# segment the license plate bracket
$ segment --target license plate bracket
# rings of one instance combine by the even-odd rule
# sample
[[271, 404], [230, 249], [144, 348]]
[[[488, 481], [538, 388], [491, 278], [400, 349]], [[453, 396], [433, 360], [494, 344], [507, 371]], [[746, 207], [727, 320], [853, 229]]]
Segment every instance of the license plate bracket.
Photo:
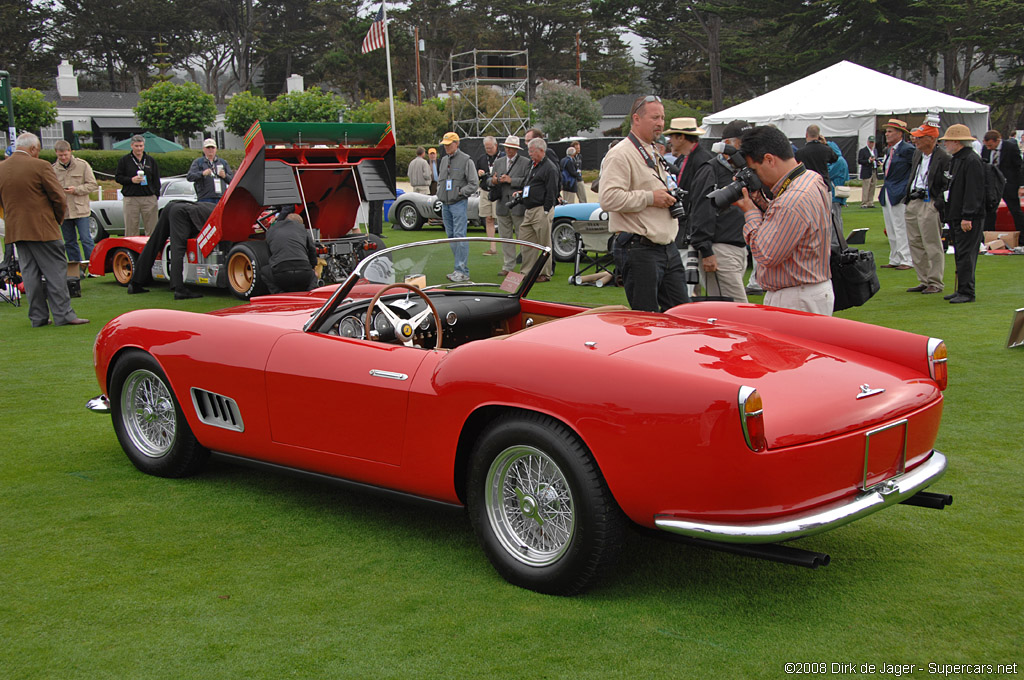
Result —
[[865, 436], [864, 462], [861, 489], [867, 490], [876, 485], [903, 474], [906, 470], [908, 419], [902, 419], [868, 431]]

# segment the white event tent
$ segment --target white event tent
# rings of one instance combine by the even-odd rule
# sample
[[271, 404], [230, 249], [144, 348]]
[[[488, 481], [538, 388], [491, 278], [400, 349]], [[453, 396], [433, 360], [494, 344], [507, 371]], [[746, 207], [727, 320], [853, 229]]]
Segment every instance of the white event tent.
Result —
[[890, 117], [901, 118], [912, 128], [922, 123], [926, 114], [939, 114], [943, 131], [954, 123], [965, 123], [979, 140], [989, 128], [989, 106], [925, 88], [847, 61], [844, 61], [761, 96], [705, 117], [701, 124], [706, 128], [710, 126], [709, 137], [719, 138], [725, 125], [732, 120], [743, 120], [756, 124], [772, 123], [792, 139], [803, 139], [807, 125], [818, 124], [824, 137], [843, 139], [856, 149], [865, 145], [868, 136], [876, 134]]

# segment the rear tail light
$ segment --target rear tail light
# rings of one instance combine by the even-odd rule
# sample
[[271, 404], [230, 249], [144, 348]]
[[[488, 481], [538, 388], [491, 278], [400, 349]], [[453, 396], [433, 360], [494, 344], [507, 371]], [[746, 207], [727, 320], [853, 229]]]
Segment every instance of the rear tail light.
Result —
[[940, 390], [945, 390], [947, 386], [948, 375], [947, 360], [947, 349], [942, 339], [930, 338], [928, 342], [928, 360], [930, 377], [937, 383]]
[[742, 431], [747, 445], [752, 451], [758, 452], [767, 449], [763, 417], [763, 407], [761, 397], [756, 389], [746, 386], [741, 386], [738, 397]]

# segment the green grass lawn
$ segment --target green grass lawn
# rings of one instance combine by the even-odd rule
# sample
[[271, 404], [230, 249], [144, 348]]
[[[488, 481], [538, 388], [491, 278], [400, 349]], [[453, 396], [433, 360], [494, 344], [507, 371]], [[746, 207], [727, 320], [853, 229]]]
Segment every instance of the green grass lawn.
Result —
[[[93, 339], [104, 323], [130, 308], [163, 307], [205, 311], [238, 303], [224, 291], [207, 291], [201, 300], [178, 302], [159, 284], [147, 295], [129, 296], [108, 277], [85, 280], [75, 309], [93, 322], [88, 326], [30, 329], [25, 308], [0, 307], [0, 678], [783, 678], [786, 662], [916, 664], [912, 677], [930, 677], [927, 664], [994, 664], [1024, 663], [1024, 546], [1021, 510], [1024, 481], [1024, 349], [1004, 349], [1012, 311], [1024, 305], [1024, 256], [979, 258], [977, 303], [952, 306], [940, 298], [903, 292], [917, 282], [912, 271], [879, 270], [882, 289], [867, 305], [838, 315], [946, 339], [950, 351], [949, 385], [938, 447], [950, 457], [950, 470], [933, 490], [954, 495], [954, 505], [941, 512], [902, 505], [795, 545], [832, 554], [832, 565], [815, 571], [692, 548], [631, 534], [618, 570], [594, 591], [572, 600], [541, 595], [506, 584], [487, 563], [462, 512], [403, 504], [307, 481], [221, 464], [184, 481], [160, 479], [138, 473], [119, 448], [108, 417], [87, 413], [83, 403], [98, 392], [91, 356]], [[537, 285], [538, 297], [593, 305], [626, 302], [621, 289], [568, 286], [569, 266], [559, 264], [553, 282]], [[867, 246], [886, 262], [881, 211], [850, 208], [845, 229], [870, 226]], [[344, 437], [348, 428], [378, 427], [382, 446], [388, 446], [389, 422], [347, 422], [340, 402], [337, 421], [319, 424]], [[473, 249], [471, 267], [500, 268], [500, 261]], [[442, 232], [404, 233], [388, 229], [389, 245]], [[947, 256], [947, 290], [952, 290], [952, 256]]]

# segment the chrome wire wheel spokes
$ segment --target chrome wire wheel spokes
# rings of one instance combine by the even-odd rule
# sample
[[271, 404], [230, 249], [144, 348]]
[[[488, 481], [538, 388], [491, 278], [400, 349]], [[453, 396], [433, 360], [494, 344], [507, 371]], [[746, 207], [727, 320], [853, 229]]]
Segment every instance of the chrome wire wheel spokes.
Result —
[[175, 441], [176, 427], [176, 414], [173, 400], [164, 382], [156, 375], [148, 370], [140, 369], [131, 373], [125, 383], [121, 393], [121, 412], [126, 432], [132, 443], [142, 454], [151, 458], [161, 458], [170, 452]]
[[571, 545], [576, 526], [576, 514], [571, 490], [563, 473], [553, 459], [539, 449], [527, 446], [512, 446], [500, 452], [488, 469], [485, 490], [485, 501], [488, 519], [497, 538], [507, 552], [520, 562], [532, 566], [546, 566], [557, 562]]

